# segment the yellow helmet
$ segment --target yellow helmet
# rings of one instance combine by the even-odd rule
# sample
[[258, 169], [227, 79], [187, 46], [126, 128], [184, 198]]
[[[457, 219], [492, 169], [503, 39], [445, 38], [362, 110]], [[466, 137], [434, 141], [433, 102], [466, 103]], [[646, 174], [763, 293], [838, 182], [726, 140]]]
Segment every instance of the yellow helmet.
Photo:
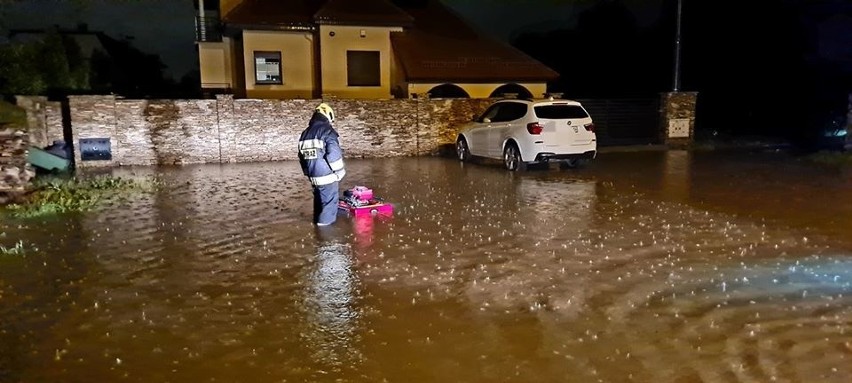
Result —
[[326, 103], [321, 103], [316, 107], [315, 111], [321, 114], [326, 117], [329, 121], [329, 122], [333, 122], [334, 120], [334, 112], [332, 108]]

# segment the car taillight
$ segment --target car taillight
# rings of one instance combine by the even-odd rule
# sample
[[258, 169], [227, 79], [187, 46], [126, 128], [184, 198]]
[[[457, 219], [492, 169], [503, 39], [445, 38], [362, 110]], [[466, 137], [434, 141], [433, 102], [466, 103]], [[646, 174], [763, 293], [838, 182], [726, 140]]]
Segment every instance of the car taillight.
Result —
[[585, 130], [591, 132], [595, 133], [595, 127], [594, 123], [589, 123], [584, 125]]
[[543, 126], [541, 125], [537, 122], [532, 122], [534, 123], [528, 123], [527, 125], [527, 129], [530, 134], [535, 135], [539, 135], [543, 130]]

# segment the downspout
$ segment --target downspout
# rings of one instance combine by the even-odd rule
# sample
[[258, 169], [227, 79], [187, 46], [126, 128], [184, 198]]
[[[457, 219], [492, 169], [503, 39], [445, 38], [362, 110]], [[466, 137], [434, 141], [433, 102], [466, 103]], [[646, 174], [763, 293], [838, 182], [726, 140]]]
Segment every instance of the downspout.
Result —
[[313, 98], [321, 100], [323, 91], [322, 76], [321, 48], [320, 39], [320, 29], [318, 25], [314, 31], [313, 35], [314, 41], [313, 40], [314, 56], [314, 82], [315, 86], [312, 93]]
[[420, 151], [419, 135], [420, 131], [420, 115], [421, 101], [419, 96], [415, 100], [415, 127], [416, 152], [417, 157], [421, 154]]
[[197, 37], [199, 41], [207, 41], [206, 26], [206, 22], [204, 4], [204, 0], [199, 0], [198, 21], [198, 30], [199, 32]]

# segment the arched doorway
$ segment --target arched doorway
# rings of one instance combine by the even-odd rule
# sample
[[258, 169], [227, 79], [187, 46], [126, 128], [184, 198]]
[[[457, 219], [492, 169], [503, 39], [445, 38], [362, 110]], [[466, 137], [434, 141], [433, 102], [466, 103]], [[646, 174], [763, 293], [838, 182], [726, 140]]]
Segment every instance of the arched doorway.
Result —
[[504, 97], [507, 95], [516, 95], [517, 98], [532, 98], [532, 93], [524, 87], [518, 84], [513, 83], [509, 84], [506, 84], [499, 87], [494, 90], [489, 97], [494, 98]]
[[428, 93], [430, 98], [470, 98], [469, 94], [462, 88], [454, 84], [447, 83], [432, 88]]

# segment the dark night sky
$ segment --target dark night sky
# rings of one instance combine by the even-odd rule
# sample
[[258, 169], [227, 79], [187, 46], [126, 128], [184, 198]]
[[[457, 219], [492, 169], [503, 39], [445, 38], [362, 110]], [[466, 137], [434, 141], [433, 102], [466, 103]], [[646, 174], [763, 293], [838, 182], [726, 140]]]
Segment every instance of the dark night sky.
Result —
[[[578, 14], [598, 1], [590, 0], [535, 0], [529, 1], [515, 0], [493, 1], [471, 0], [445, 0], [445, 2], [474, 23], [483, 31], [508, 42], [519, 33], [544, 31], [549, 29], [570, 28], [576, 26], [576, 19]], [[659, 18], [662, 0], [621, 0], [634, 15], [641, 26], [646, 26]]]

